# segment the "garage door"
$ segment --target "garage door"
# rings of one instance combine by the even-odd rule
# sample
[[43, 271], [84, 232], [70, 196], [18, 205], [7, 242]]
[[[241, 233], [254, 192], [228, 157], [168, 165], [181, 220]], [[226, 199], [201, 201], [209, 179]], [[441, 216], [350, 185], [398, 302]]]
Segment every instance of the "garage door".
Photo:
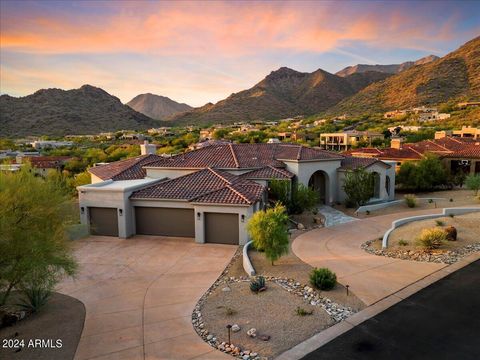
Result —
[[239, 229], [238, 214], [220, 213], [205, 213], [205, 241], [209, 243], [213, 243], [232, 244], [239, 245]]
[[118, 236], [118, 227], [117, 208], [109, 208], [89, 207], [90, 221], [90, 231], [93, 235], [112, 236]]
[[176, 237], [195, 237], [194, 210], [192, 209], [164, 208], [142, 207], [135, 207], [136, 230], [136, 234], [151, 235], [169, 236]]

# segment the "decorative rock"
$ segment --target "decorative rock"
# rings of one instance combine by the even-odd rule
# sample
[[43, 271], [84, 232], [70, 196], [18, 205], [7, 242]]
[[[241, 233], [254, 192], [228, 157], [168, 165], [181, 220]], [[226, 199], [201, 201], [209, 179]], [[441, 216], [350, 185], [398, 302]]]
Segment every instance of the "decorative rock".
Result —
[[250, 337], [255, 338], [256, 336], [256, 330], [255, 328], [251, 328], [251, 329], [247, 331], [247, 335]]
[[264, 341], [269, 341], [271, 337], [268, 335], [260, 335], [259, 338], [260, 339]]
[[300, 230], [304, 230], [305, 228], [305, 227], [302, 223], [298, 223], [297, 225], [297, 229]]
[[250, 358], [250, 356], [248, 355], [243, 355], [242, 359], [245, 360], [249, 360]]
[[225, 292], [230, 292], [231, 291], [230, 287], [227, 286], [227, 287], [222, 288], [222, 291]]
[[213, 339], [213, 334], [212, 336], [211, 334], [207, 336], [207, 340], [209, 340]]
[[233, 326], [232, 324], [231, 331], [233, 332], [237, 332], [241, 330], [240, 326], [238, 324], [234, 324]]

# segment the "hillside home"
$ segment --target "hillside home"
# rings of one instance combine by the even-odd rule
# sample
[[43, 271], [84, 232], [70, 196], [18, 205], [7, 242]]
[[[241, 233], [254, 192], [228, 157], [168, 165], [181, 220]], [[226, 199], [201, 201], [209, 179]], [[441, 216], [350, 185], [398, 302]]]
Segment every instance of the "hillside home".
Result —
[[106, 165], [90, 168], [92, 184], [78, 187], [81, 218], [82, 223], [89, 224], [92, 234], [117, 236], [125, 238], [138, 234], [194, 238], [198, 242], [237, 244], [245, 244], [248, 240], [246, 225], [253, 213], [264, 208], [268, 200], [268, 185], [271, 180], [276, 179], [293, 183], [298, 182], [317, 190], [322, 203], [329, 204], [346, 199], [341, 185], [347, 171], [361, 167], [375, 174], [375, 201], [386, 201], [394, 199], [395, 171], [389, 164], [375, 159], [360, 159], [294, 144], [264, 143], [260, 144], [218, 144], [170, 157], [162, 157], [154, 154], [154, 148], [149, 144], [142, 145], [142, 155]]
[[324, 133], [320, 135], [320, 144], [323, 149], [346, 150], [352, 147], [357, 145], [361, 142], [365, 142], [371, 144], [374, 139], [384, 140], [384, 135], [380, 133], [352, 130], [348, 131], [333, 133]]

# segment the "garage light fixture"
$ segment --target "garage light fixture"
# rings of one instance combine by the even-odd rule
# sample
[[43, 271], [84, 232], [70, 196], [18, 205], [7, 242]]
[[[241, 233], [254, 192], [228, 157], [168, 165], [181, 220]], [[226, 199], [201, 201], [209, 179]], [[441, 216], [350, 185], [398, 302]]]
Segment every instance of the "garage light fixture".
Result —
[[200, 220], [201, 218], [201, 213], [199, 212], [197, 212], [197, 220]]
[[84, 214], [85, 212], [85, 208], [83, 207], [81, 207], [81, 214]]
[[123, 216], [123, 209], [118, 209], [119, 215], [119, 216]]
[[245, 215], [242, 214], [241, 217], [241, 222], [245, 222]]

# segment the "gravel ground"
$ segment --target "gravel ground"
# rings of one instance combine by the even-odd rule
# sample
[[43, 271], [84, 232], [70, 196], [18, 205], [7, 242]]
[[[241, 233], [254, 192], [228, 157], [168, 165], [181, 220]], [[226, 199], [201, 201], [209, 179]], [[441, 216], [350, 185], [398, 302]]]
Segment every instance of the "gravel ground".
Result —
[[[291, 294], [273, 282], [267, 282], [267, 290], [258, 294], [252, 293], [249, 288], [249, 282], [229, 283], [230, 292], [222, 291], [222, 287], [218, 287], [208, 298], [202, 309], [202, 313], [206, 329], [221, 341], [228, 342], [226, 324], [238, 324], [241, 328], [240, 332], [232, 333], [231, 341], [234, 345], [257, 353], [270, 358], [277, 355], [312, 336], [316, 333], [333, 324], [333, 321], [325, 311], [317, 306], [312, 306], [306, 303], [301, 297]], [[251, 338], [245, 333], [251, 328], [255, 328], [258, 335], [271, 335], [271, 340], [263, 341], [257, 338]], [[297, 306], [309, 311], [313, 310], [313, 315], [301, 316], [296, 314]], [[227, 316], [227, 308], [233, 309], [235, 313]]]
[[[46, 306], [37, 313], [32, 315], [13, 326], [0, 329], [0, 339], [3, 343], [3, 339], [23, 339], [26, 345], [21, 351], [17, 352], [13, 349], [0, 347], [0, 359], [23, 360], [64, 360], [73, 359], [83, 329], [85, 314], [85, 306], [79, 301], [71, 297], [54, 292]], [[61, 340], [63, 346], [56, 348], [48, 347], [44, 348], [38, 347], [28, 347], [29, 341], [34, 339], [49, 340], [55, 345], [57, 340]]]

